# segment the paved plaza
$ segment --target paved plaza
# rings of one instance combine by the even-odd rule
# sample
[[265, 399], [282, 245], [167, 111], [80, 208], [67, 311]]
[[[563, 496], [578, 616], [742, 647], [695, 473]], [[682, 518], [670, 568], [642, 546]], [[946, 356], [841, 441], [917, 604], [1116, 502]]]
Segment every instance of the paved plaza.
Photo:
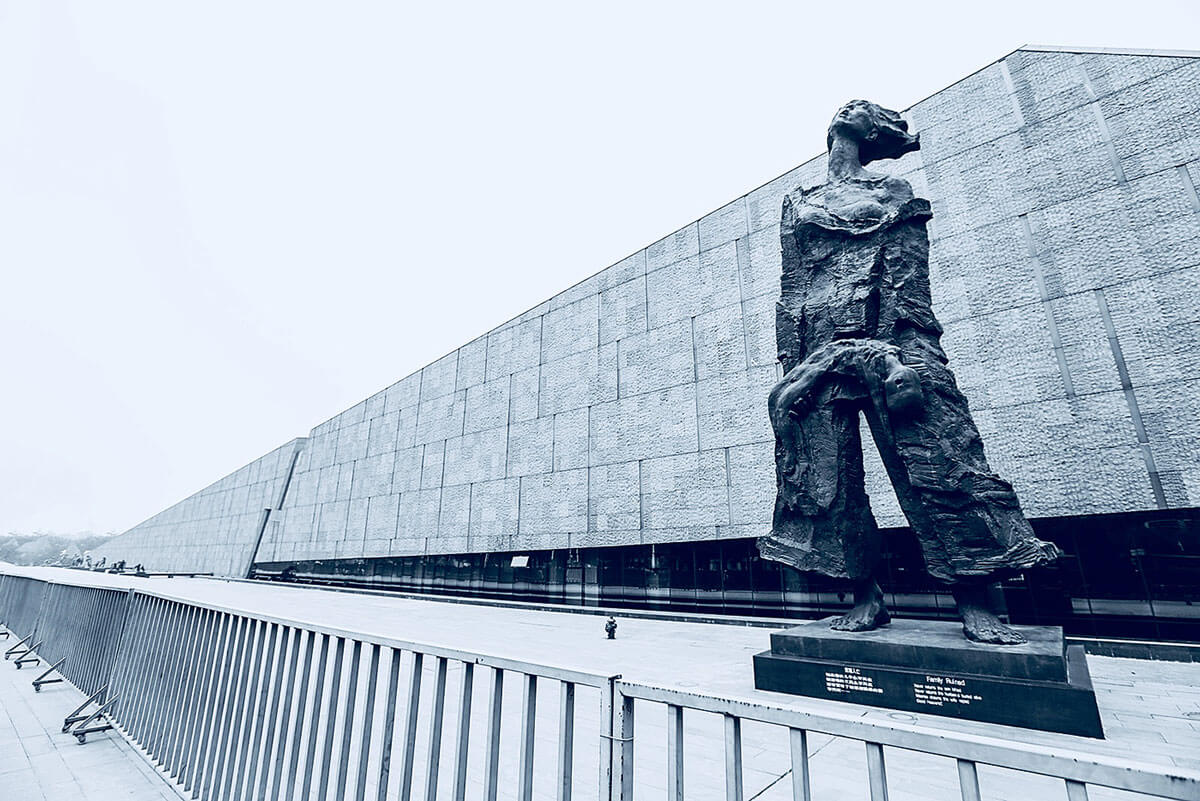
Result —
[[61, 798], [82, 801], [156, 801], [160, 799], [178, 800], [179, 796], [151, 764], [119, 735], [105, 733], [92, 736], [81, 746], [72, 735], [60, 733], [63, 718], [86, 698], [66, 683], [46, 685], [40, 693], [34, 693], [30, 683], [45, 667], [16, 669], [11, 662], [0, 662], [0, 799], [7, 801], [56, 801]]

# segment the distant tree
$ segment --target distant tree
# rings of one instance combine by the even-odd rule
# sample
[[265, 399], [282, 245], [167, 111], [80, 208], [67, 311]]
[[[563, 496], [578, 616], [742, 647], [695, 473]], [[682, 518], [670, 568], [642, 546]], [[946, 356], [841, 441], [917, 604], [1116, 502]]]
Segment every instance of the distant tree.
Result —
[[[21, 565], [62, 564], [70, 564], [76, 556], [83, 552], [97, 547], [111, 537], [113, 533], [101, 534], [85, 533], [73, 535], [61, 534], [50, 532], [38, 531], [31, 534], [10, 533], [0, 537], [0, 560]], [[66, 562], [62, 561], [63, 557], [67, 558]]]

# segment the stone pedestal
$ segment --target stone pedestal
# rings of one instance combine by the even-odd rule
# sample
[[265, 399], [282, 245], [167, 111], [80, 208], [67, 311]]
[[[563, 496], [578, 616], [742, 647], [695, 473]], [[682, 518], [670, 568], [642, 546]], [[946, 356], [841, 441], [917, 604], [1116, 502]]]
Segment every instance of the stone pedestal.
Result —
[[1082, 646], [1067, 646], [1059, 627], [1016, 627], [1029, 641], [1017, 646], [983, 645], [966, 640], [958, 622], [898, 620], [875, 631], [848, 633], [829, 629], [832, 618], [796, 626], [771, 635], [771, 649], [754, 657], [756, 689], [1099, 738], [1104, 736]]

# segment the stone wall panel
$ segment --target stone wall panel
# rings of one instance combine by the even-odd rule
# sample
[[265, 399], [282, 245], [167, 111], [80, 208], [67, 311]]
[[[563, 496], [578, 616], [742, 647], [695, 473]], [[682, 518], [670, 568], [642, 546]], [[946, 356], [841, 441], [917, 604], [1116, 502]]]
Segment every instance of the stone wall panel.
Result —
[[640, 465], [635, 460], [592, 467], [589, 472], [589, 495], [588, 532], [638, 531], [641, 526]]
[[520, 481], [514, 477], [500, 480], [479, 483], [474, 485], [473, 490], [470, 517], [470, 535], [473, 540], [486, 541], [490, 538], [515, 537], [517, 531], [518, 511]]
[[552, 362], [542, 363], [539, 379], [538, 400], [538, 416], [551, 415], [564, 411], [578, 409], [617, 398], [617, 347], [616, 342], [602, 346], [586, 349]]
[[611, 287], [603, 291], [600, 296], [599, 340], [601, 344], [623, 339], [646, 331], [648, 327], [647, 320], [647, 289], [645, 275], [640, 275], [631, 280]]
[[587, 531], [587, 497], [588, 487], [587, 468], [526, 476], [521, 479], [519, 517], [519, 532], [525, 547], [556, 547], [565, 542], [567, 533]]

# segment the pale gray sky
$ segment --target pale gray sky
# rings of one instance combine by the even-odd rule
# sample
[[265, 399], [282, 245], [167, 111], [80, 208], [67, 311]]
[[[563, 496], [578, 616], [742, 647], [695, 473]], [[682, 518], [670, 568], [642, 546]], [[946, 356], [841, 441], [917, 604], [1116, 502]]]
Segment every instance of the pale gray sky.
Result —
[[123, 530], [551, 295], [808, 159], [822, 147], [827, 121], [841, 101], [860, 96], [902, 109], [1026, 43], [1155, 48], [1196, 48], [1200, 6], [1195, 0], [1124, 2], [593, 3], [373, 3], [0, 0], [0, 418], [0, 530]]

